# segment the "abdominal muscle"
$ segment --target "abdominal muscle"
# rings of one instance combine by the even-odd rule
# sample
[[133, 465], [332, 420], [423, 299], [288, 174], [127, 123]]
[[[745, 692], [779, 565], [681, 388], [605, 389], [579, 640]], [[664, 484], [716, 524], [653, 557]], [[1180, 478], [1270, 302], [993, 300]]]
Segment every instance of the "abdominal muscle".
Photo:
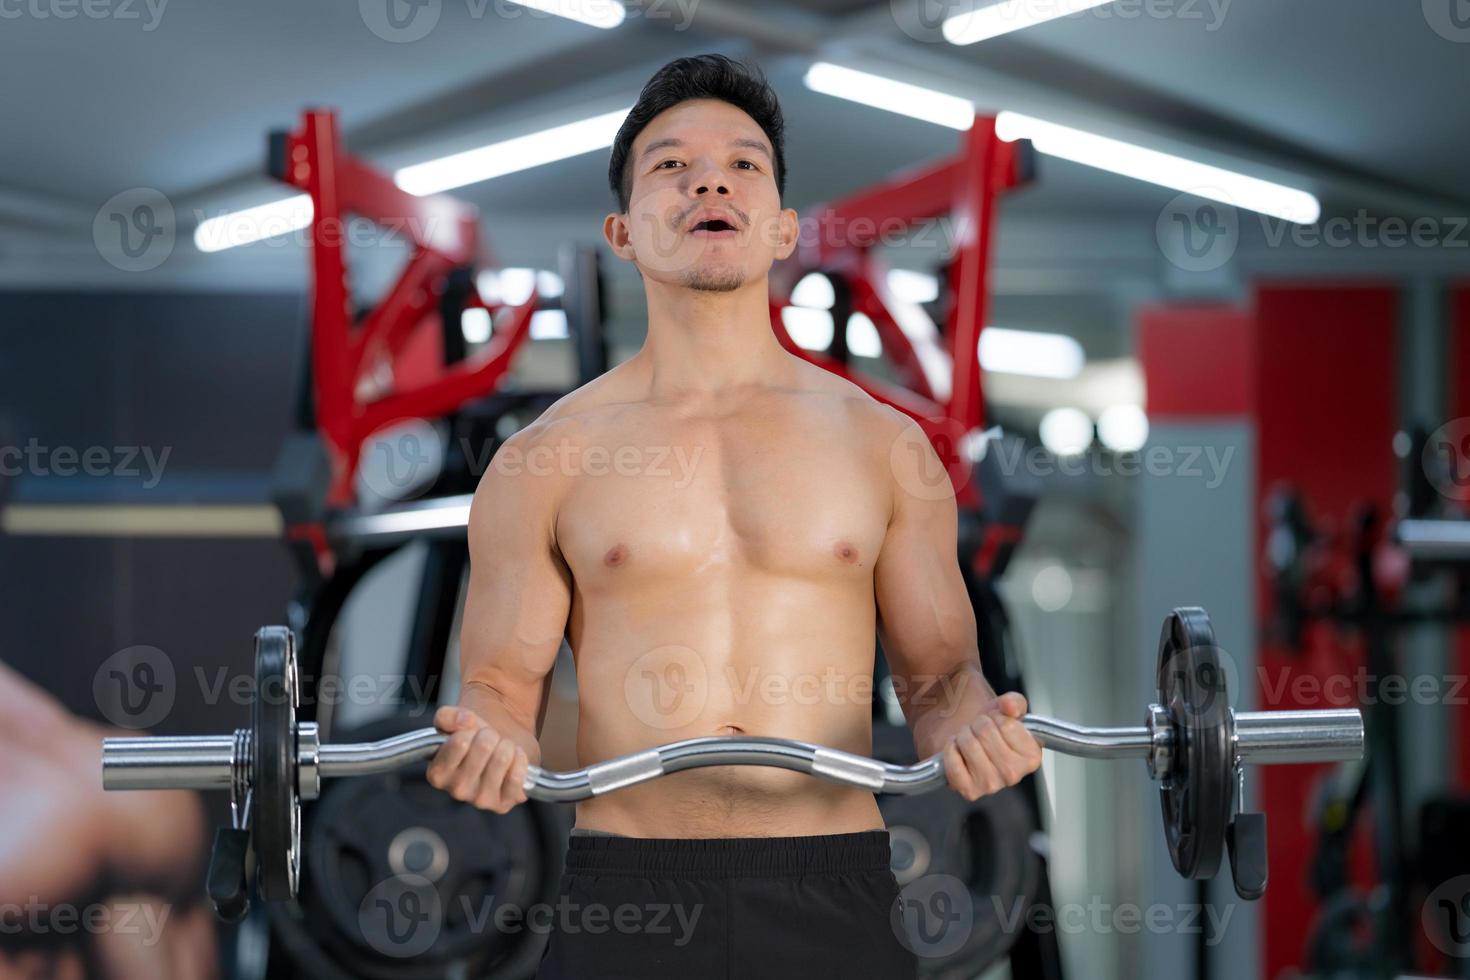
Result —
[[[713, 656], [713, 641], [697, 656], [688, 646], [658, 643], [655, 637], [633, 644], [625, 632], [613, 649], [586, 644], [577, 657], [579, 695], [577, 753], [582, 766], [684, 739], [711, 736], [755, 736], [793, 739], [863, 755], [871, 755], [872, 627], [851, 620], [815, 623], [810, 616], [778, 644], [751, 637]], [[679, 838], [804, 836], [884, 829], [884, 824], [872, 792], [786, 769], [741, 765], [690, 769], [615, 790], [577, 805], [576, 827], [631, 836]], [[820, 646], [806, 640], [817, 635], [827, 638]]]

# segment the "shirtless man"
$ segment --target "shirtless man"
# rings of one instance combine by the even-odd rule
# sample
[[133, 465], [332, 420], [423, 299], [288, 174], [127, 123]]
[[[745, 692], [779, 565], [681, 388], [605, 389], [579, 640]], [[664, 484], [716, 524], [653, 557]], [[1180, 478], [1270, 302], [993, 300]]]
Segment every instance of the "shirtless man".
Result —
[[[1039, 766], [1042, 749], [1020, 722], [1026, 704], [1017, 694], [997, 698], [980, 673], [974, 616], [958, 568], [956, 505], [935, 452], [915, 422], [780, 347], [769, 324], [768, 271], [797, 245], [798, 215], [780, 205], [785, 175], [780, 105], [759, 76], [719, 55], [671, 61], [651, 79], [617, 135], [608, 175], [620, 209], [605, 219], [605, 239], [642, 276], [648, 301], [648, 339], [635, 356], [564, 398], [501, 447], [475, 494], [469, 525], [472, 568], [462, 632], [462, 698], [436, 715], [437, 727], [452, 734], [429, 768], [430, 783], [482, 808], [503, 812], [526, 799], [522, 784], [528, 764], [537, 763], [550, 672], [564, 634], [574, 652], [579, 692], [578, 756], [582, 766], [677, 739], [713, 735], [780, 736], [870, 755], [874, 630], [880, 633], [920, 758], [943, 751], [949, 784], [969, 800], [1014, 784]], [[710, 977], [913, 976], [917, 965], [889, 922], [898, 893], [879, 809], [872, 793], [777, 768], [727, 767], [686, 771], [579, 803], [553, 932], [540, 977]]]

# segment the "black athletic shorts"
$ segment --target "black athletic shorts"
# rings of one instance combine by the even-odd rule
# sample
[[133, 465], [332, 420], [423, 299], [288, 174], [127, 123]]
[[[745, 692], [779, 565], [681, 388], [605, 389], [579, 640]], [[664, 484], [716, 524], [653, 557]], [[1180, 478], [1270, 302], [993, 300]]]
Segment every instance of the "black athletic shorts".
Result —
[[574, 835], [570, 839], [547, 949], [537, 975], [540, 980], [603, 978], [702, 980], [776, 980], [780, 978], [915, 978], [917, 959], [900, 941], [892, 922], [900, 891], [890, 867], [889, 835], [882, 830], [833, 835], [765, 838], [665, 839]]

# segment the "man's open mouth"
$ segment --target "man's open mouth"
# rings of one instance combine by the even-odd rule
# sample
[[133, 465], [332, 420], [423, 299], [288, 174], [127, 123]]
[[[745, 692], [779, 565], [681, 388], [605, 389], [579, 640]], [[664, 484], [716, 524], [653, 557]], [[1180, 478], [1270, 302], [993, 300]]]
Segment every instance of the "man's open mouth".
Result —
[[721, 219], [710, 219], [696, 223], [691, 232], [697, 235], [734, 235], [737, 230], [733, 224]]

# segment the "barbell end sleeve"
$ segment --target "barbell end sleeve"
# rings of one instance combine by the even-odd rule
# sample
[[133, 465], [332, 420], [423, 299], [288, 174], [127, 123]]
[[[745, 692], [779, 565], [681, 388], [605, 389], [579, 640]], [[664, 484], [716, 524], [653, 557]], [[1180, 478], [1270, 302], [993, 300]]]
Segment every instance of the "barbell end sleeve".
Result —
[[1234, 717], [1235, 751], [1237, 761], [1242, 764], [1280, 764], [1354, 761], [1362, 758], [1365, 750], [1365, 732], [1362, 712], [1357, 709], [1332, 709], [1328, 710], [1297, 710], [1236, 713]]
[[233, 734], [224, 736], [128, 737], [107, 737], [103, 739], [102, 766], [103, 789], [108, 790], [227, 790], [231, 787], [234, 738]]

